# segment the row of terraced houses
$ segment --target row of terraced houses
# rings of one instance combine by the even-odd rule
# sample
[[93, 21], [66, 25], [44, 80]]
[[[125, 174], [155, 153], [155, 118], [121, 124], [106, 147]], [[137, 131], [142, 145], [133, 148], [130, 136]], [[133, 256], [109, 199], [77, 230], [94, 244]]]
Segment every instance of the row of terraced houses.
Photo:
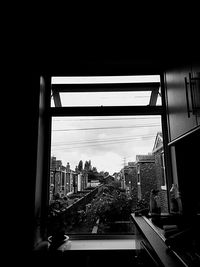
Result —
[[61, 160], [57, 160], [56, 157], [51, 157], [50, 179], [50, 200], [52, 200], [54, 196], [58, 194], [61, 197], [67, 196], [67, 195], [72, 193], [76, 193], [79, 191], [83, 191], [88, 185], [88, 175], [87, 171], [84, 170], [80, 172], [76, 169], [77, 170], [72, 170], [70, 169], [70, 165], [71, 164], [67, 163], [67, 166], [63, 166]]

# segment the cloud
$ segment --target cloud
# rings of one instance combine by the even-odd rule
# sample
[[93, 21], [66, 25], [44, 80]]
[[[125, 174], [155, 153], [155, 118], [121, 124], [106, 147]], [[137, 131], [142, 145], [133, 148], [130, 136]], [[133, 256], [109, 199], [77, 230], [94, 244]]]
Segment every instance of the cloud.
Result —
[[65, 165], [69, 162], [73, 170], [78, 164], [81, 159], [84, 163], [87, 160], [91, 160], [92, 166], [97, 168], [99, 171], [103, 170], [111, 173], [119, 171], [123, 166], [124, 157], [128, 163], [128, 161], [135, 161], [136, 154], [146, 154], [152, 151], [153, 146], [157, 132], [161, 130], [160, 122], [160, 116], [131, 116], [127, 117], [79, 117], [71, 118], [67, 117], [55, 118], [52, 124], [52, 152], [57, 158], [62, 160], [63, 164]]
[[106, 152], [108, 153], [104, 153], [104, 155], [98, 155], [93, 157], [92, 160], [92, 165], [96, 166], [98, 171], [107, 171], [111, 174], [115, 173], [113, 172], [118, 172], [123, 166], [122, 167], [123, 162], [123, 158], [118, 154], [111, 152]]

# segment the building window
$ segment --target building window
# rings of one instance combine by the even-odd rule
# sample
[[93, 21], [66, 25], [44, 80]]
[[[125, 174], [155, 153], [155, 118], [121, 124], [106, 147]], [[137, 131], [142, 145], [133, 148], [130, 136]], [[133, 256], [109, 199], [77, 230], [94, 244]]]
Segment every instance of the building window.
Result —
[[[137, 203], [137, 195], [141, 200], [150, 194], [149, 179], [142, 179], [142, 174], [139, 166], [135, 175], [135, 164], [137, 155], [147, 155], [151, 152], [157, 133], [162, 131], [162, 102], [160, 98], [160, 78], [158, 74], [146, 76], [68, 77], [52, 77], [51, 92], [51, 101], [49, 110], [51, 127], [51, 142], [50, 159], [51, 165], [49, 173], [51, 173], [49, 180], [51, 184], [49, 195], [49, 222], [48, 234], [52, 235], [55, 230], [54, 226], [55, 218], [63, 215], [62, 223], [67, 234], [133, 234], [134, 230], [130, 220], [130, 215], [134, 210], [133, 197]], [[149, 157], [144, 156], [146, 169], [143, 169], [143, 175], [153, 173], [152, 166], [148, 165]], [[60, 183], [53, 179], [62, 174]], [[136, 194], [137, 185], [140, 185], [140, 191]], [[124, 160], [129, 161], [128, 167]], [[126, 168], [126, 176], [123, 174]], [[55, 177], [51, 175], [55, 172]]]

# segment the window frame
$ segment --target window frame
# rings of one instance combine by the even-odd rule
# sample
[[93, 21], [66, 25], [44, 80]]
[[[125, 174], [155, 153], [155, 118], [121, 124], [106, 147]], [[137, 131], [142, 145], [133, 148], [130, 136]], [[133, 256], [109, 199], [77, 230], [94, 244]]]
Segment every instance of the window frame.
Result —
[[[47, 147], [46, 154], [47, 158], [45, 167], [46, 171], [45, 172], [47, 176], [44, 180], [46, 181], [47, 185], [45, 185], [46, 189], [45, 191], [46, 193], [43, 198], [45, 204], [49, 203], [49, 191], [48, 193], [49, 185], [50, 170], [51, 148], [51, 123], [52, 117], [71, 116], [117, 116], [140, 115], [161, 115], [161, 123], [163, 135], [163, 142], [165, 154], [164, 158], [165, 162], [166, 184], [169, 192], [168, 184], [171, 181], [168, 181], [171, 173], [170, 156], [167, 144], [168, 142], [167, 119], [166, 112], [164, 88], [164, 81], [162, 73], [156, 74], [160, 76], [161, 102], [160, 106], [149, 105], [147, 106], [114, 106], [92, 107], [61, 107], [59, 106], [51, 107], [51, 92], [52, 88], [51, 83], [47, 85], [47, 103], [45, 120], [46, 122], [46, 133], [48, 133], [47, 140]], [[88, 239], [92, 238], [97, 239], [105, 238], [105, 235], [97, 236], [99, 235], [91, 236], [90, 234], [86, 235], [77, 234], [71, 239], [77, 239], [81, 238]], [[53, 75], [48, 75], [47, 80], [48, 83], [50, 82]], [[113, 235], [112, 236], [113, 239], [118, 238], [123, 238], [125, 237]], [[168, 198], [168, 208], [169, 206], [169, 196]], [[106, 238], [112, 238], [106, 235]]]

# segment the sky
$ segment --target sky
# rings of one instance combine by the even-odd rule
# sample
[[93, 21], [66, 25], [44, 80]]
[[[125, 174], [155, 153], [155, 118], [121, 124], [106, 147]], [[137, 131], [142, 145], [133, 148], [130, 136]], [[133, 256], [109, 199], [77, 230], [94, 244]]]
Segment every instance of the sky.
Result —
[[[73, 171], [81, 159], [83, 162], [91, 160], [92, 167], [96, 167], [98, 171], [110, 172], [111, 176], [114, 172], [119, 172], [127, 162], [134, 162], [137, 154], [147, 154], [152, 152], [157, 132], [161, 131], [161, 116], [155, 116], [92, 116], [82, 117], [52, 117], [52, 124], [51, 149], [51, 155], [62, 161], [64, 167], [68, 161]], [[112, 105], [116, 106], [125, 105], [147, 105], [149, 102], [150, 94], [149, 90], [144, 92], [120, 92], [76, 93], [64, 93], [60, 94], [62, 106], [87, 106]], [[159, 81], [158, 75], [154, 76], [135, 76], [105, 77], [56, 77], [52, 78], [52, 83], [91, 83], [140, 82]], [[54, 107], [53, 100], [50, 106]]]
[[118, 172], [122, 169], [124, 163], [133, 162], [138, 154], [147, 154], [152, 152], [157, 132], [161, 131], [161, 120], [160, 116], [109, 116], [103, 117], [56, 117], [52, 118], [52, 131], [51, 154], [60, 160], [62, 160], [64, 167], [69, 161], [71, 169], [75, 169], [81, 159], [83, 162], [91, 160], [92, 166], [97, 168], [98, 171], [107, 171], [111, 174]]

